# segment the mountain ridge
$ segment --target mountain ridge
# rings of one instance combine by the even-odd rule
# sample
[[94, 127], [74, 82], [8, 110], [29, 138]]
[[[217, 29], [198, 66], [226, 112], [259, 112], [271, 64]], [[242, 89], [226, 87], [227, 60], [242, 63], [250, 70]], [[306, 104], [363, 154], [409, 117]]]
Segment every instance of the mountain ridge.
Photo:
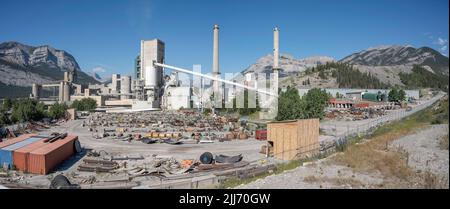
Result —
[[53, 48], [49, 45], [32, 46], [13, 41], [0, 43], [0, 82], [3, 86], [0, 92], [5, 95], [5, 89], [14, 90], [14, 88], [21, 89], [19, 97], [26, 97], [24, 88], [30, 89], [31, 94], [31, 86], [33, 83], [37, 83], [41, 84], [54, 82], [63, 79], [64, 72], [69, 71], [73, 72], [77, 75], [77, 79], [76, 83], [80, 84], [101, 83], [80, 69], [80, 67], [75, 58], [69, 53], [63, 50]]
[[449, 72], [448, 68], [449, 64], [448, 58], [432, 48], [424, 46], [425, 47], [415, 48], [410, 45], [392, 45], [386, 46], [372, 47], [352, 54], [343, 58], [338, 62], [349, 64], [363, 66], [369, 66], [373, 67], [380, 66], [411, 66], [416, 65], [429, 66], [436, 73], [442, 73], [448, 76]]

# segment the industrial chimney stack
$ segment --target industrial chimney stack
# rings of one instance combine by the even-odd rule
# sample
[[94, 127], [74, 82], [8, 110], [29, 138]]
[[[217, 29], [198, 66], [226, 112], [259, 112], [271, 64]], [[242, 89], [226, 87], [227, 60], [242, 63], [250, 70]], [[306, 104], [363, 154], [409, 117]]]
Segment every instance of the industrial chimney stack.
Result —
[[273, 69], [274, 71], [279, 69], [279, 31], [278, 27], [275, 27], [274, 30], [274, 50], [273, 48], [274, 57], [273, 62], [274, 60]]
[[279, 31], [278, 27], [275, 27], [274, 30], [274, 50], [273, 48], [274, 53], [274, 57], [273, 62], [274, 60], [273, 67], [272, 77], [271, 86], [271, 93], [276, 94], [278, 93], [279, 74], [279, 68], [280, 70], [279, 63]]
[[[216, 23], [216, 25], [214, 25], [214, 29], [213, 46], [213, 68], [212, 73], [214, 77], [219, 78], [220, 74], [219, 67], [219, 27]], [[219, 92], [219, 85], [218, 81], [213, 81], [213, 86], [214, 94], [218, 94]]]

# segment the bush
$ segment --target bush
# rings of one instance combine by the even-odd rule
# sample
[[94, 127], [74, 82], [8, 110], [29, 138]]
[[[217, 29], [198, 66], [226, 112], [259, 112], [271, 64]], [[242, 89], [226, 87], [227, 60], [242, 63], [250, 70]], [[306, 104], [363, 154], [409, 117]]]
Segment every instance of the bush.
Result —
[[12, 100], [9, 98], [5, 98], [3, 101], [2, 108], [3, 108], [7, 111], [11, 109], [12, 107]]
[[25, 122], [33, 120], [39, 120], [45, 117], [46, 117], [45, 105], [44, 104], [31, 99], [25, 99], [23, 100], [18, 100], [13, 103], [13, 108], [11, 116], [11, 121], [16, 122]]
[[276, 119], [276, 120], [280, 121], [285, 120], [292, 120], [302, 118], [304, 118], [304, 106], [296, 88], [292, 88], [288, 86], [287, 90], [285, 92], [281, 92], [278, 99], [278, 113]]
[[316, 88], [309, 90], [307, 94], [301, 99], [298, 93], [298, 90], [295, 88], [288, 87], [285, 92], [280, 93], [278, 100], [278, 114], [276, 118], [277, 121], [288, 120], [302, 119], [317, 118], [322, 119], [324, 115], [324, 110], [328, 103], [329, 95], [323, 90]]
[[406, 96], [406, 94], [404, 90], [402, 89], [393, 88], [393, 90], [392, 88], [388, 95], [388, 98], [390, 102], [400, 102], [405, 100]]
[[317, 88], [315, 88], [308, 91], [308, 92], [302, 99], [305, 106], [304, 111], [305, 111], [304, 118], [316, 118], [323, 119], [324, 114], [324, 110], [328, 104], [329, 96], [326, 92], [325, 90], [321, 90]]
[[65, 103], [59, 104], [61, 103], [57, 103], [50, 107], [48, 115], [52, 118], [55, 119], [59, 119], [65, 117], [65, 113], [68, 108], [68, 107]]
[[0, 109], [0, 127], [4, 126], [9, 124], [10, 122], [8, 115], [5, 113], [7, 112], [2, 109], [4, 108]]
[[96, 100], [95, 100], [91, 98], [84, 98], [80, 100], [76, 100], [72, 103], [71, 107], [76, 109], [78, 111], [92, 111], [96, 109], [97, 105]]

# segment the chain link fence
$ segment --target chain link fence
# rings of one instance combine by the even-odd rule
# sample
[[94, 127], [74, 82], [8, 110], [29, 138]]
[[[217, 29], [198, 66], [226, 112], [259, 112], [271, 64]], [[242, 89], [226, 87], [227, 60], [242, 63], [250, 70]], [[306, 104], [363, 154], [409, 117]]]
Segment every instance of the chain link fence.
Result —
[[[296, 151], [298, 155], [299, 159], [304, 159], [305, 161], [325, 157], [329, 154], [335, 152], [337, 147], [344, 146], [353, 138], [366, 136], [372, 133], [380, 126], [400, 120], [424, 109], [432, 105], [447, 94], [441, 93], [429, 100], [423, 102], [408, 110], [405, 109], [395, 110], [389, 114], [376, 118], [372, 119], [357, 125], [353, 125], [353, 128], [348, 128], [345, 132], [333, 137], [333, 143], [331, 145], [325, 146], [321, 145], [319, 149], [311, 149], [305, 152], [299, 152], [300, 148], [293, 150], [284, 150], [284, 152]], [[243, 174], [247, 174], [252, 173], [255, 168], [254, 163], [268, 158], [261, 158], [257, 160], [249, 162], [253, 166], [221, 171], [227, 173], [227, 175], [221, 175], [215, 172], [209, 172], [203, 175], [191, 178], [184, 178], [177, 180], [160, 179], [160, 184], [149, 185], [138, 187], [136, 188], [154, 188], [177, 189], [181, 188], [186, 189], [209, 188], [213, 185], [216, 185], [231, 177], [241, 178]], [[270, 164], [265, 167], [261, 167], [259, 172], [255, 172], [259, 174], [267, 172], [274, 167], [274, 164]], [[243, 178], [248, 178], [248, 176], [244, 176]]]
[[327, 145], [324, 143], [321, 144], [320, 153], [326, 153], [334, 151], [337, 147], [341, 147], [346, 145], [350, 139], [357, 137], [361, 137], [366, 136], [372, 133], [379, 127], [383, 125], [391, 123], [402, 119], [407, 117], [428, 107], [429, 107], [446, 95], [441, 92], [429, 100], [421, 102], [421, 103], [410, 109], [405, 109], [395, 110], [389, 114], [369, 120], [360, 124], [356, 125], [352, 125], [351, 129], [349, 125], [345, 128], [347, 129], [344, 133], [336, 134], [333, 138], [334, 142]]

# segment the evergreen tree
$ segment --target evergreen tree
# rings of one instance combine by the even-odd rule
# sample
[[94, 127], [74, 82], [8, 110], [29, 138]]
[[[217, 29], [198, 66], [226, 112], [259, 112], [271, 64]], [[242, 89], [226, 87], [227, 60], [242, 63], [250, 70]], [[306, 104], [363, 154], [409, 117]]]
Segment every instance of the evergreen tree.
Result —
[[400, 89], [397, 94], [397, 97], [398, 101], [404, 101], [406, 98], [406, 92], [402, 89]]
[[72, 103], [71, 107], [76, 109], [78, 111], [94, 111], [97, 106], [97, 101], [91, 98], [84, 98], [80, 100], [76, 100]]
[[438, 72], [431, 72], [424, 68], [420, 66], [416, 65], [414, 65], [412, 71], [412, 73], [400, 73], [399, 75], [402, 82], [404, 84], [409, 88], [432, 88], [439, 89], [443, 91], [448, 92], [449, 78], [448, 76]]
[[3, 108], [7, 111], [11, 109], [12, 107], [12, 101], [11, 99], [7, 97], [7, 99], [6, 97], [3, 101], [2, 108]]
[[276, 120], [280, 121], [285, 120], [305, 119], [312, 118], [317, 118], [322, 119], [324, 115], [324, 110], [328, 103], [329, 95], [323, 90], [316, 88], [309, 90], [307, 94], [302, 98], [298, 95], [298, 90], [295, 88], [288, 87], [286, 92], [281, 92], [278, 99], [278, 114]]
[[398, 96], [398, 92], [396, 88], [395, 88], [391, 89], [391, 90], [388, 95], [388, 100], [391, 102], [397, 102], [398, 100], [397, 101]]

